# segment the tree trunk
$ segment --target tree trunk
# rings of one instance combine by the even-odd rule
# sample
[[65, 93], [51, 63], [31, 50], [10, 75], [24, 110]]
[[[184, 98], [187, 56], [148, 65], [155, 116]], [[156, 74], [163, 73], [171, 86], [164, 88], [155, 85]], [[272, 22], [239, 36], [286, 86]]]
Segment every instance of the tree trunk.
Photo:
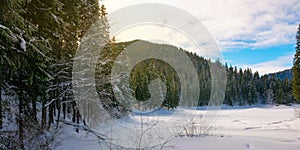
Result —
[[72, 118], [72, 122], [75, 123], [76, 117], [76, 112], [75, 105], [75, 101], [73, 101], [72, 104], [72, 109], [73, 113]]
[[61, 111], [61, 106], [62, 105], [58, 104], [57, 109], [58, 109], [57, 120], [56, 128], [57, 130], [59, 126], [59, 122]]
[[2, 114], [2, 89], [0, 89], [0, 129], [4, 128], [3, 127], [2, 120], [3, 115]]
[[[76, 104], [74, 100], [72, 103], [73, 114], [72, 119], [72, 120], [75, 124], [76, 122], [79, 123], [78, 116], [78, 111], [77, 113], [78, 110], [76, 108]], [[79, 129], [77, 128], [74, 130], [77, 132], [79, 132]]]
[[52, 107], [53, 111], [53, 117], [57, 116], [56, 115], [57, 104], [58, 100], [56, 100], [53, 105], [53, 109]]
[[66, 119], [66, 104], [64, 103], [62, 104], [63, 110], [63, 119]]
[[42, 103], [42, 113], [41, 126], [42, 129], [45, 129], [46, 125], [46, 111], [45, 104], [45, 100], [43, 100]]
[[[76, 117], [76, 123], [79, 124], [80, 120], [80, 114], [78, 109], [76, 109], [77, 114]], [[79, 132], [79, 130], [80, 129], [76, 128], [76, 132]]]
[[37, 98], [36, 97], [32, 99], [32, 116], [35, 122], [36, 120], [37, 122], [37, 115], [36, 102]]
[[24, 106], [23, 102], [24, 104], [23, 94], [19, 95], [21, 94], [17, 95], [19, 96], [19, 107], [18, 105], [19, 109], [18, 119], [19, 131], [19, 143], [20, 149], [24, 150], [25, 149], [24, 142], [24, 130], [23, 117], [24, 113], [23, 115], [24, 111], [23, 113], [23, 104]]
[[50, 104], [48, 110], [49, 108], [49, 114], [48, 115], [49, 117], [48, 120], [49, 118], [48, 123], [48, 130], [53, 122], [54, 124], [53, 113], [53, 104], [54, 103]]

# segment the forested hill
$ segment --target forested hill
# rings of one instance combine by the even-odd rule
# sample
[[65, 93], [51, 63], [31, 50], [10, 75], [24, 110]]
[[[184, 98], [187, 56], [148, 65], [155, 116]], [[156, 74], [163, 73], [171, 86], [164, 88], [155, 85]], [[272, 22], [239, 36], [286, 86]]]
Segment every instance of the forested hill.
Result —
[[[225, 67], [227, 74], [227, 84], [224, 104], [229, 105], [250, 105], [277, 104], [286, 104], [293, 103], [294, 99], [292, 95], [291, 82], [288, 78], [284, 78], [284, 73], [273, 74], [261, 76], [257, 72], [253, 72], [250, 68], [244, 68], [244, 69], [226, 65], [221, 66]], [[180, 95], [180, 84], [185, 84], [179, 82], [178, 77], [170, 65], [160, 60], [145, 60], [136, 65], [132, 70], [131, 75], [131, 80], [130, 84], [132, 91], [132, 93], [138, 100], [143, 101], [149, 99], [151, 94], [149, 92], [148, 85], [155, 79], [159, 78], [165, 82], [167, 86], [166, 93], [166, 97], [163, 102], [163, 105], [171, 109], [176, 108]], [[198, 105], [200, 106], [207, 105], [210, 98], [210, 78], [209, 63], [216, 63], [180, 48], [177, 49], [185, 52], [192, 61], [198, 73], [200, 89], [200, 96], [198, 100]], [[115, 57], [126, 47], [139, 40], [129, 42], [115, 43], [111, 46]], [[171, 45], [150, 43], [146, 41], [139, 41], [145, 43], [142, 45], [155, 49], [161, 49], [176, 48]], [[110, 68], [106, 66], [113, 66], [107, 64], [98, 68], [107, 68], [106, 73]], [[106, 86], [102, 86], [100, 85], [98, 89], [100, 94], [101, 92]], [[107, 99], [113, 99], [112, 88], [110, 88], [111, 93], [107, 95], [111, 95]], [[160, 68], [158, 69], [153, 72], [153, 68]], [[143, 47], [140, 48], [142, 53]], [[151, 103], [148, 107], [152, 107]], [[221, 65], [218, 61], [219, 65]]]
[[[111, 74], [111, 70], [114, 63], [124, 63], [123, 61], [114, 61], [124, 49], [129, 47], [136, 42], [140, 43], [140, 47], [138, 47], [138, 51], [142, 53], [144, 48], [150, 49], [154, 49], [163, 50], [167, 49], [178, 50], [186, 53], [191, 59], [197, 69], [200, 81], [200, 92], [202, 93], [199, 99], [199, 105], [206, 105], [208, 102], [210, 94], [210, 84], [209, 80], [210, 76], [209, 71], [208, 61], [203, 58], [191, 53], [171, 45], [150, 43], [150, 42], [138, 40], [133, 40], [135, 41], [116, 43], [112, 42], [110, 49], [104, 49], [102, 52], [97, 64], [96, 76], [96, 80], [98, 92], [103, 104], [107, 108], [109, 112], [114, 113], [110, 108], [118, 108], [118, 110], [124, 110], [123, 104], [117, 101], [113, 92], [113, 89], [119, 88], [120, 89], [124, 88], [123, 86], [117, 87], [112, 87], [110, 82]], [[156, 59], [147, 59], [137, 64], [137, 65], [132, 68], [130, 76], [130, 88], [124, 87], [139, 101], [144, 101], [148, 100], [151, 96], [148, 86], [150, 83], [152, 81], [159, 78], [167, 85], [165, 90], [161, 89], [160, 94], [166, 96], [162, 104], [163, 105], [171, 109], [175, 108], [178, 105], [180, 93], [180, 85], [178, 76], [173, 68], [167, 63], [163, 61]], [[147, 105], [149, 109], [161, 105], [154, 102]], [[170, 61], [178, 62], [175, 54], [167, 54], [172, 56]], [[111, 114], [114, 116], [120, 117], [120, 115], [122, 112], [118, 114]], [[176, 63], [182, 68], [186, 66], [180, 66], [182, 64]], [[117, 79], [122, 80], [121, 76]]]
[[281, 71], [274, 73], [269, 74], [269, 76], [270, 76], [274, 75], [276, 79], [277, 78], [283, 80], [287, 78], [287, 79], [292, 80], [293, 74], [292, 76], [293, 72], [292, 74], [292, 69], [286, 69], [288, 70]]

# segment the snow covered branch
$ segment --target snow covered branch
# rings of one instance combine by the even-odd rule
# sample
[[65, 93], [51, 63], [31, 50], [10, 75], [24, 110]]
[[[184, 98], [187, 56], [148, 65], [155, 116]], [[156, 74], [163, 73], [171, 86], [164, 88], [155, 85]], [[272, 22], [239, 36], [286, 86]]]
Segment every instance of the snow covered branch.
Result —
[[75, 127], [81, 130], [90, 132], [91, 133], [101, 140], [108, 140], [108, 138], [104, 135], [95, 131], [87, 126], [85, 126], [71, 122], [72, 121], [63, 120], [59, 120], [59, 122], [61, 122], [67, 125], [70, 125]]

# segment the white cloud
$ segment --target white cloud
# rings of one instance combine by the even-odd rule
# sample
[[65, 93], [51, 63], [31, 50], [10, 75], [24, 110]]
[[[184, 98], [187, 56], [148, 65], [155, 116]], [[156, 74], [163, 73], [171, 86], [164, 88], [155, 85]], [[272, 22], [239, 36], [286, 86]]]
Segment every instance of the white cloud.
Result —
[[127, 6], [143, 3], [161, 3], [178, 7], [186, 11], [195, 16], [205, 24], [223, 50], [230, 50], [233, 48], [253, 48], [253, 49], [283, 44], [293, 44], [297, 25], [300, 21], [300, 13], [298, 13], [300, 9], [300, 4], [299, 0], [259, 0], [261, 1], [253, 0], [184, 0], [186, 1], [178, 0], [167, 0], [163, 1], [155, 0], [128, 0], [124, 1], [118, 0], [109, 0], [103, 2], [111, 13], [114, 11]]
[[289, 66], [291, 66], [293, 58], [293, 54], [289, 54], [289, 55], [278, 57], [277, 59], [269, 61], [256, 64], [250, 65], [243, 64], [237, 65], [243, 68], [251, 68], [253, 72], [258, 71], [260, 75], [269, 74], [267, 73], [272, 73], [292, 68]]
[[[299, 0], [184, 0], [186, 1], [178, 0], [128, 0], [124, 1], [120, 0], [109, 0], [101, 2], [105, 4], [109, 12], [111, 12], [127, 6], [144, 3], [158, 3], [170, 5], [180, 8], [188, 12], [200, 20], [208, 29], [212, 34], [223, 51], [231, 51], [235, 49], [250, 48], [254, 50], [260, 48], [286, 44], [294, 44], [297, 26], [300, 22], [300, 4]], [[192, 51], [197, 49], [193, 44], [189, 43], [187, 39], [181, 37], [175, 32], [171, 32], [166, 30], [162, 31], [153, 31], [156, 29], [148, 29], [154, 33], [151, 35], [144, 34], [140, 28], [138, 32], [125, 33], [136, 39], [148, 39], [154, 41], [159, 41], [162, 43], [169, 43], [186, 49]], [[293, 54], [280, 57], [275, 60], [260, 63], [252, 65], [246, 64], [235, 64], [239, 67], [246, 68], [252, 68], [253, 72], [257, 70], [261, 74], [271, 73], [290, 68], [292, 64]], [[123, 34], [123, 35], [116, 38], [122, 41], [127, 41], [131, 39]], [[212, 55], [207, 52], [203, 53], [207, 55]], [[141, 11], [141, 16], [144, 14]]]
[[216, 12], [216, 16], [209, 19], [204, 22], [214, 35], [220, 43], [222, 47], [226, 49], [235, 48], [242, 48], [246, 47], [255, 48], [263, 47], [273, 45], [285, 44], [289, 44], [294, 43], [294, 37], [297, 26], [297, 22], [300, 22], [300, 13], [294, 13], [300, 10], [300, 6], [298, 0], [288, 0], [284, 1], [278, 0], [263, 0], [259, 1], [251, 0], [226, 0], [221, 2], [221, 0], [217, 6]]
[[[125, 29], [116, 34], [116, 40], [119, 41], [126, 39], [126, 41], [132, 41], [130, 40], [140, 39], [156, 43], [167, 44], [172, 45], [183, 48], [199, 55], [213, 60], [221, 57], [219, 53], [215, 52], [217, 48], [213, 45], [201, 45], [197, 44], [188, 36], [182, 33], [179, 29], [169, 28], [168, 26], [164, 26], [155, 24], [144, 24], [142, 25], [134, 26]], [[201, 46], [200, 48], [197, 46]], [[200, 41], [204, 41], [204, 38], [203, 40]], [[136, 34], [131, 34], [134, 33]]]

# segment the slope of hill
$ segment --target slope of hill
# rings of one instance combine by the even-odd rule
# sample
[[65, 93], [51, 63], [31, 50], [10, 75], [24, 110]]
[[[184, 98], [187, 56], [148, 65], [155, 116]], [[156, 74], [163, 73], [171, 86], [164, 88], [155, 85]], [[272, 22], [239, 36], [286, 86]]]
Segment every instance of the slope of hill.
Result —
[[275, 75], [274, 76], [274, 77], [279, 79], [283, 80], [287, 78], [287, 79], [292, 80], [292, 75], [293, 77], [292, 73], [292, 69], [286, 69], [288, 70], [281, 71], [274, 73], [269, 74], [269, 76]]
[[[108, 78], [111, 67], [113, 62], [124, 49], [136, 42], [141, 42], [143, 45], [137, 48], [143, 53], [143, 49], [161, 49], [159, 50], [168, 49], [175, 49], [179, 51], [184, 51], [196, 68], [198, 74], [200, 90], [200, 96], [195, 105], [202, 106], [207, 105], [211, 97], [211, 79], [210, 64], [215, 64], [220, 65], [226, 69], [227, 75], [227, 83], [224, 104], [227, 105], [259, 105], [276, 103], [279, 104], [286, 104], [294, 102], [291, 92], [291, 80], [285, 81], [285, 77], [291, 78], [289, 70], [281, 72], [275, 73], [273, 78], [267, 75], [265, 76], [260, 76], [256, 71], [254, 74], [250, 68], [243, 68], [229, 67], [226, 65], [218, 64], [195, 54], [174, 46], [165, 44], [158, 44], [149, 42], [147, 41], [135, 40], [130, 42], [114, 43], [111, 46], [112, 55], [106, 55], [101, 58], [101, 62], [109, 59], [108, 64], [103, 64], [98, 67], [101, 68], [107, 68], [103, 70], [108, 76], [99, 78]], [[165, 63], [157, 60], [146, 60], [139, 63], [133, 68], [130, 76], [132, 77], [131, 83], [132, 93], [137, 99], [144, 101], [152, 97], [148, 90], [148, 86], [154, 79], [161, 78], [164, 83], [165, 81], [167, 86], [166, 97], [163, 102], [163, 106], [173, 109], [178, 105], [178, 100], [180, 96], [181, 90], [179, 85], [186, 83], [181, 83], [176, 75], [176, 72], [172, 71], [170, 64]], [[115, 101], [112, 88], [111, 88], [107, 98], [114, 105], [119, 105]], [[103, 82], [98, 87], [100, 93], [108, 86], [106, 85], [101, 86]], [[175, 56], [173, 61], [177, 61]], [[103, 54], [108, 53], [104, 51]], [[117, 63], [123, 63], [122, 61]]]

